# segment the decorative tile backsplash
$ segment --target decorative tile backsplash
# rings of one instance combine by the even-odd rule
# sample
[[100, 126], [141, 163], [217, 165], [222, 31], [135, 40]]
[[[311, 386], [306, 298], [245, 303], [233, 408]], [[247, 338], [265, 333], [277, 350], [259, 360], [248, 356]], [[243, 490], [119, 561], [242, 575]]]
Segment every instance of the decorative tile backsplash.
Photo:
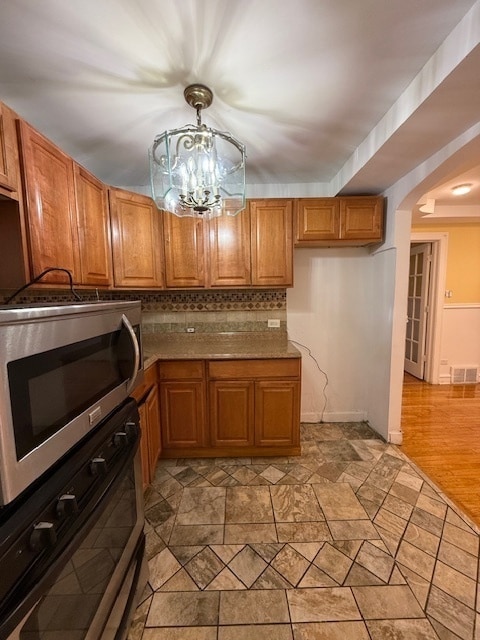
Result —
[[[286, 289], [252, 290], [146, 291], [101, 291], [77, 289], [82, 301], [113, 300], [141, 300], [143, 315], [143, 329], [145, 333], [163, 332], [184, 332], [191, 327], [197, 332], [210, 333], [248, 331], [286, 331]], [[17, 304], [33, 304], [41, 302], [73, 302], [73, 297], [67, 290], [39, 289], [32, 289], [17, 296], [13, 302]], [[269, 319], [280, 320], [280, 328], [268, 328], [267, 323]], [[4, 302], [12, 292], [8, 291], [0, 291], [0, 301]]]

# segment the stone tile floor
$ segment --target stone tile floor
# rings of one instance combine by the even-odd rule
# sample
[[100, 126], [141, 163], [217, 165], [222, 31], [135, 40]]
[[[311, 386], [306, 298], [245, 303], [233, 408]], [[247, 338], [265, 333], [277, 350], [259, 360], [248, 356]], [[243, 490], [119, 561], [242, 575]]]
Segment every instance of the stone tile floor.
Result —
[[130, 630], [129, 640], [451, 640], [480, 640], [479, 537], [475, 528], [396, 447], [383, 442], [365, 423], [328, 423], [301, 425], [302, 453], [301, 457], [162, 460], [146, 496], [147, 540], [150, 580]]

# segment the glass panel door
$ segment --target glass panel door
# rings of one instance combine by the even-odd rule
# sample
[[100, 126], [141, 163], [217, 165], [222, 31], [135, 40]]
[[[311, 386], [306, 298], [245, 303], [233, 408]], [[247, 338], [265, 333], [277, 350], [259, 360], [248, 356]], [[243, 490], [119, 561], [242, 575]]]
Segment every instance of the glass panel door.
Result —
[[428, 294], [431, 258], [431, 244], [417, 244], [411, 246], [410, 257], [407, 315], [407, 326], [405, 346], [405, 361], [404, 365], [405, 371], [418, 378], [423, 379], [425, 362], [426, 333], [428, 306]]

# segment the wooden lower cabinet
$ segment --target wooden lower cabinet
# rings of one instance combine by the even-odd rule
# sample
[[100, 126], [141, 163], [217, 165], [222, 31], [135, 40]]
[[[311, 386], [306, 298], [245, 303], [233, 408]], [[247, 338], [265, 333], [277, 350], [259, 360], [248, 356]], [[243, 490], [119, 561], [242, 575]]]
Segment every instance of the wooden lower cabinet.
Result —
[[211, 440], [213, 447], [236, 447], [253, 446], [255, 441], [255, 427], [254, 423], [255, 417], [254, 403], [255, 393], [255, 385], [253, 381], [222, 381], [209, 382], [209, 397]]
[[205, 435], [206, 427], [204, 365], [203, 361], [193, 360], [195, 361], [183, 360], [179, 361], [159, 361], [160, 397], [163, 447], [165, 452], [189, 450], [198, 452], [198, 448], [204, 447], [206, 443]]
[[299, 433], [300, 419], [300, 358], [274, 359], [183, 361], [164, 361], [159, 363], [160, 388], [161, 394], [162, 454], [166, 457], [192, 457], [276, 455], [295, 455], [300, 453]]
[[144, 404], [146, 412], [146, 426], [148, 446], [148, 463], [150, 471], [150, 482], [153, 478], [157, 462], [161, 452], [161, 429], [159, 397], [158, 388], [156, 384], [149, 392], [145, 400]]
[[204, 383], [200, 381], [172, 381], [160, 383], [161, 403], [163, 443], [165, 449], [177, 449], [203, 447], [205, 443], [204, 433], [205, 429], [204, 390]]
[[145, 404], [139, 404], [138, 408], [140, 420], [141, 437], [140, 444], [140, 450], [142, 474], [142, 479], [143, 489], [145, 490], [151, 481], [151, 476], [149, 460], [149, 450], [147, 432], [147, 417]]
[[255, 421], [256, 439], [255, 444], [259, 446], [299, 446], [299, 418], [300, 412], [299, 401], [300, 381], [275, 381], [255, 381]]
[[152, 482], [155, 472], [156, 465], [162, 449], [161, 438], [161, 424], [160, 415], [159, 394], [157, 382], [157, 371], [155, 363], [145, 371], [144, 382], [131, 394], [137, 400], [140, 419], [141, 438], [140, 446], [143, 486], [144, 489]]
[[210, 421], [212, 437], [212, 445], [217, 446], [248, 448], [248, 455], [266, 455], [266, 450], [270, 449], [272, 454], [280, 453], [283, 446], [293, 452], [299, 448], [300, 400], [300, 358], [287, 358], [285, 359], [266, 359], [210, 361], [208, 365], [210, 396]]

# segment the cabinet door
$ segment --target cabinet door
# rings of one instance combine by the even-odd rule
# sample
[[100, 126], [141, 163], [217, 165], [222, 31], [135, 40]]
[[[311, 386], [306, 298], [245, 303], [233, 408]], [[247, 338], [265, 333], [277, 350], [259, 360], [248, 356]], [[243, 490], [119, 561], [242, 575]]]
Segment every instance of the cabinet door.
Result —
[[233, 216], [223, 215], [209, 221], [208, 253], [209, 259], [209, 266], [208, 270], [209, 276], [208, 283], [209, 287], [241, 287], [249, 285], [251, 281], [250, 254], [250, 218], [248, 208]]
[[210, 422], [212, 446], [221, 446], [225, 447], [232, 446], [248, 446], [254, 444], [254, 381], [216, 381], [210, 383], [209, 389], [210, 393]]
[[12, 111], [0, 102], [0, 192], [16, 199], [18, 199], [17, 193], [19, 176], [18, 153], [15, 129], [15, 117]]
[[112, 284], [110, 225], [108, 202], [108, 193], [106, 185], [79, 165], [75, 164], [75, 187], [77, 211], [80, 253], [81, 279], [82, 283], [95, 286], [107, 286]]
[[204, 384], [200, 381], [171, 381], [160, 383], [160, 390], [161, 423], [162, 431], [162, 441], [164, 449], [173, 448], [182, 448], [201, 447], [205, 445], [205, 413]]
[[298, 426], [300, 421], [299, 382], [295, 381], [256, 381], [255, 386], [255, 416], [256, 444], [262, 446], [277, 446], [288, 445], [299, 446], [299, 431]]
[[152, 479], [154, 475], [157, 462], [161, 452], [161, 436], [160, 417], [159, 394], [157, 384], [150, 391], [146, 398], [145, 403], [147, 418], [148, 442], [148, 455], [150, 474], [150, 479]]
[[340, 217], [339, 212], [340, 208], [338, 199], [332, 198], [301, 198], [295, 201], [295, 212], [296, 244], [300, 245], [304, 243], [309, 244], [315, 241], [336, 240], [340, 237]]
[[[73, 280], [78, 284], [81, 280], [75, 202], [73, 160], [47, 139], [23, 121], [19, 121], [20, 148], [23, 161], [28, 228], [33, 276], [38, 275], [44, 270], [50, 267], [59, 267], [67, 269], [72, 273]], [[68, 277], [61, 272], [52, 272], [43, 278], [41, 282], [68, 283]]]
[[292, 200], [277, 199], [249, 200], [249, 207], [251, 218], [252, 285], [268, 286], [293, 286], [293, 249], [292, 236], [293, 204]]
[[142, 473], [143, 489], [145, 490], [150, 483], [151, 479], [149, 455], [148, 432], [148, 420], [145, 403], [141, 403], [138, 407], [140, 422], [141, 435], [140, 446], [140, 452]]
[[160, 215], [152, 199], [146, 196], [119, 189], [110, 189], [109, 194], [112, 232], [114, 282], [115, 287], [146, 288], [161, 288], [163, 284], [162, 255], [162, 234], [159, 219]]
[[202, 219], [187, 217], [179, 217], [167, 212], [162, 212], [165, 243], [165, 276], [167, 288], [197, 288], [205, 286], [206, 263], [205, 252], [205, 224]]
[[340, 237], [342, 240], [379, 241], [382, 239], [383, 201], [383, 197], [353, 197], [340, 199]]

